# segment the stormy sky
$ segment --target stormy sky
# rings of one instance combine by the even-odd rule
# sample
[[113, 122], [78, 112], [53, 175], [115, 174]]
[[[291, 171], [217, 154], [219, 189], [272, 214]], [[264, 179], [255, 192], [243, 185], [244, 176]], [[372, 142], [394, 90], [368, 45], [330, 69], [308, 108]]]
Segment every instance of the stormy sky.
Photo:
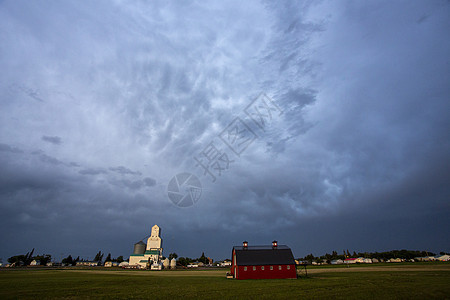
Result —
[[[202, 251], [216, 259], [229, 258], [232, 246], [248, 240], [250, 245], [270, 243], [274, 239], [291, 247], [295, 257], [348, 249], [359, 252], [398, 249], [449, 251], [450, 201], [450, 2], [444, 1], [72, 1], [0, 1], [0, 257], [6, 258], [32, 250], [59, 258], [70, 254], [92, 259], [99, 249], [114, 256], [132, 254], [133, 244], [147, 236], [155, 223], [162, 228], [164, 254], [175, 252], [182, 256], [199, 257]], [[168, 198], [168, 184], [176, 174], [188, 173], [201, 182], [201, 189], [180, 183], [179, 194], [197, 197], [192, 205], [177, 205]]]

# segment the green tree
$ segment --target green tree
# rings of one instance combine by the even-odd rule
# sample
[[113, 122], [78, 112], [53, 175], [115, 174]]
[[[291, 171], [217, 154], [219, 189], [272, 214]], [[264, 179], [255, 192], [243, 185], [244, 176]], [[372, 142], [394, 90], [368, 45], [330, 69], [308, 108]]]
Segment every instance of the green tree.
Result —
[[26, 256], [24, 255], [15, 255], [17, 256], [13, 256], [9, 258], [8, 259], [7, 261], [11, 264], [16, 263], [17, 266], [20, 263], [24, 264], [26, 259]]
[[97, 262], [101, 262], [103, 258], [104, 255], [100, 250], [96, 255], [93, 261]]
[[178, 257], [179, 256], [175, 253], [170, 253], [168, 259], [169, 257], [169, 261], [170, 260], [174, 258], [177, 259]]
[[123, 262], [124, 261], [123, 256], [118, 256], [120, 257], [117, 257], [116, 261], [119, 263]]
[[312, 253], [310, 254], [306, 256], [305, 256], [304, 260], [308, 261], [310, 263], [315, 260], [315, 257]]
[[207, 258], [204, 254], [204, 253], [203, 251], [201, 257], [197, 259], [198, 261], [204, 263], [204, 264], [208, 264], [209, 262]]
[[47, 254], [43, 254], [45, 255], [39, 255], [32, 258], [34, 260], [38, 260], [40, 263], [40, 265], [45, 265], [49, 262], [51, 261], [51, 255]]
[[109, 252], [105, 260], [105, 262], [113, 260], [111, 259], [111, 255]]
[[191, 259], [187, 257], [179, 257], [177, 261], [178, 263], [179, 264], [186, 267], [191, 261], [192, 263], [192, 259]]
[[26, 265], [30, 265], [31, 261], [32, 262], [33, 259], [34, 247], [31, 252], [29, 252], [25, 255], [25, 259], [24, 264]]
[[62, 258], [62, 263], [64, 264], [73, 265], [73, 259], [71, 255], [69, 255], [69, 256], [63, 259]]

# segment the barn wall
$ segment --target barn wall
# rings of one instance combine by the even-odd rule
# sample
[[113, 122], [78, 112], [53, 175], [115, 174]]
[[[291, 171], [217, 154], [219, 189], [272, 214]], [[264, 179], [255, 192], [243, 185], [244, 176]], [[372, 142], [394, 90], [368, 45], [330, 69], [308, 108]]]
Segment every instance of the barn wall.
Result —
[[[237, 269], [235, 273], [235, 278], [238, 279], [276, 279], [293, 278], [297, 278], [296, 268], [294, 264], [290, 265], [290, 270], [287, 270], [287, 265], [282, 265], [282, 270], [279, 270], [278, 265], [274, 265], [272, 270], [270, 270], [270, 266], [266, 265], [264, 267], [264, 271], [260, 268], [264, 266], [255, 266], [256, 270], [254, 272], [253, 267], [254, 266], [237, 266]], [[247, 267], [247, 271], [244, 271], [246, 267]]]
[[236, 263], [235, 265], [236, 260], [236, 256], [235, 251], [233, 248], [232, 257], [232, 261], [231, 270], [230, 270], [232, 275], [236, 278], [237, 268]]

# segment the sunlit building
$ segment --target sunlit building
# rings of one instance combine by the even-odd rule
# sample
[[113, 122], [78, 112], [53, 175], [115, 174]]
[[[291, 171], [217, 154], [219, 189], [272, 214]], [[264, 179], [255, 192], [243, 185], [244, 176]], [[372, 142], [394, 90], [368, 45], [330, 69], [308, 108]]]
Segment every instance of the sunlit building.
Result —
[[151, 234], [147, 241], [147, 245], [142, 241], [140, 241], [134, 245], [134, 249], [133, 254], [130, 255], [129, 262], [129, 266], [137, 266], [141, 268], [149, 268], [152, 270], [162, 270], [162, 250], [163, 252], [162, 244], [162, 240], [160, 236], [160, 226], [154, 225], [151, 230]]

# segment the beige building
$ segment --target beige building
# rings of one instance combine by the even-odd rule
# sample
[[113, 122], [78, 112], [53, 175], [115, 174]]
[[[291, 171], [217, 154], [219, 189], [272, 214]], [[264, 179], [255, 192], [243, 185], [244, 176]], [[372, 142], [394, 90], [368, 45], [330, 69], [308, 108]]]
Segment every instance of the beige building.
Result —
[[129, 266], [137, 266], [142, 268], [146, 268], [148, 267], [152, 270], [162, 270], [162, 240], [160, 236], [160, 226], [154, 225], [151, 230], [151, 234], [147, 241], [147, 245], [141, 241], [134, 245], [134, 252], [130, 255], [129, 262]]

